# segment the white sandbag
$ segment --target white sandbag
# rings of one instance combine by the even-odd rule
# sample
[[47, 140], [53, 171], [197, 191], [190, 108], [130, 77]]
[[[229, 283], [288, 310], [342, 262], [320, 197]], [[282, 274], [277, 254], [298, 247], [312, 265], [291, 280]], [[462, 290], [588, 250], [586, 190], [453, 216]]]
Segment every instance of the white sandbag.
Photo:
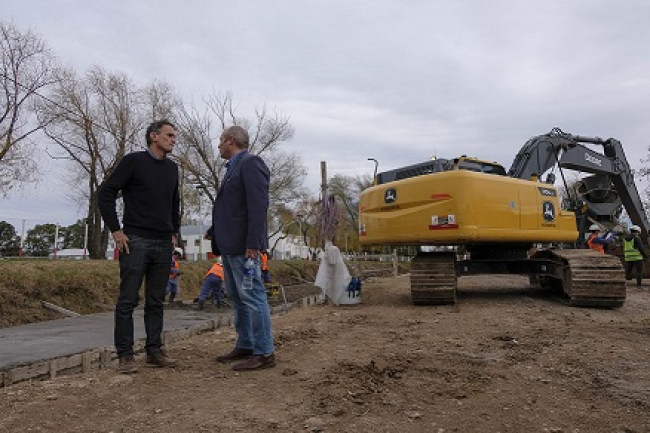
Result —
[[350, 296], [350, 292], [347, 289], [351, 278], [350, 274], [338, 247], [334, 246], [330, 241], [325, 246], [323, 257], [314, 284], [319, 287], [328, 298], [336, 305], [341, 305], [358, 304], [361, 300], [360, 294], [356, 296]]

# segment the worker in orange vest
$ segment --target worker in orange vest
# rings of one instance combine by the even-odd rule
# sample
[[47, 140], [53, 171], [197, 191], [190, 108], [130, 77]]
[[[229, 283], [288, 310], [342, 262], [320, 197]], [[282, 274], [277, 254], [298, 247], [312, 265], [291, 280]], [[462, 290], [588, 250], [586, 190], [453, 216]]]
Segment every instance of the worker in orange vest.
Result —
[[587, 244], [589, 248], [601, 253], [605, 254], [605, 246], [615, 240], [616, 236], [615, 234], [608, 231], [602, 237], [600, 234], [600, 227], [596, 224], [592, 224], [589, 229], [592, 233], [588, 239]]
[[205, 275], [198, 301], [196, 308], [198, 310], [203, 310], [205, 301], [212, 296], [215, 297], [217, 308], [221, 308], [222, 292], [222, 284], [224, 280], [224, 274], [221, 257], [217, 257], [216, 261]]
[[181, 275], [179, 264], [179, 260], [182, 256], [183, 252], [182, 249], [177, 247], [173, 251], [171, 264], [168, 282], [166, 288], [166, 295], [169, 295], [169, 304], [173, 304], [175, 298], [179, 290], [180, 280], [179, 276]]
[[264, 283], [270, 283], [271, 281], [270, 271], [268, 265], [268, 255], [267, 251], [262, 251], [260, 256], [261, 264], [261, 269], [262, 279]]

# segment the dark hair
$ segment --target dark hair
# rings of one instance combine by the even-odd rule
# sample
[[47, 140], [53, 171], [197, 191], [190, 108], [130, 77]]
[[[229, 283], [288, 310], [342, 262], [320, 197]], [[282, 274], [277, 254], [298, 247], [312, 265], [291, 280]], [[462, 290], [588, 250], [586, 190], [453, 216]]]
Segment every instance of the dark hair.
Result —
[[164, 125], [168, 125], [173, 128], [176, 129], [174, 125], [170, 121], [166, 119], [162, 119], [157, 121], [152, 122], [148, 127], [146, 131], [146, 142], [147, 146], [151, 146], [151, 133], [159, 133]]

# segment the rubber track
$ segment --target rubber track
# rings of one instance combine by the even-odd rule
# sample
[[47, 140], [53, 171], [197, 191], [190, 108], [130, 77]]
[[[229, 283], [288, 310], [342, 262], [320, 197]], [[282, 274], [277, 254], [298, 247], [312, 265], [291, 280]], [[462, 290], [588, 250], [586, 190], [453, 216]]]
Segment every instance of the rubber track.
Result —
[[618, 308], [624, 304], [626, 297], [626, 283], [624, 269], [619, 258], [611, 255], [602, 254], [592, 250], [577, 250], [551, 250], [543, 252], [544, 257], [557, 259], [563, 264], [564, 270], [562, 289], [569, 298], [569, 305], [577, 307]]
[[411, 286], [412, 300], [414, 305], [434, 305], [455, 304], [456, 298], [457, 279], [455, 269], [455, 253], [421, 253], [412, 260], [411, 277]]

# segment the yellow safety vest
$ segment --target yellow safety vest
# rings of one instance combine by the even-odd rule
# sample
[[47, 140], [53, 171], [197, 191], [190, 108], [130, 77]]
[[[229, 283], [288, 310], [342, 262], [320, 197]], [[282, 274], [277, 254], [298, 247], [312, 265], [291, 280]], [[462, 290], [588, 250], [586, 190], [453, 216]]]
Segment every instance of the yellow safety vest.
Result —
[[643, 256], [639, 250], [635, 248], [634, 244], [635, 238], [631, 240], [624, 240], [624, 251], [625, 261], [639, 261], [643, 260]]

